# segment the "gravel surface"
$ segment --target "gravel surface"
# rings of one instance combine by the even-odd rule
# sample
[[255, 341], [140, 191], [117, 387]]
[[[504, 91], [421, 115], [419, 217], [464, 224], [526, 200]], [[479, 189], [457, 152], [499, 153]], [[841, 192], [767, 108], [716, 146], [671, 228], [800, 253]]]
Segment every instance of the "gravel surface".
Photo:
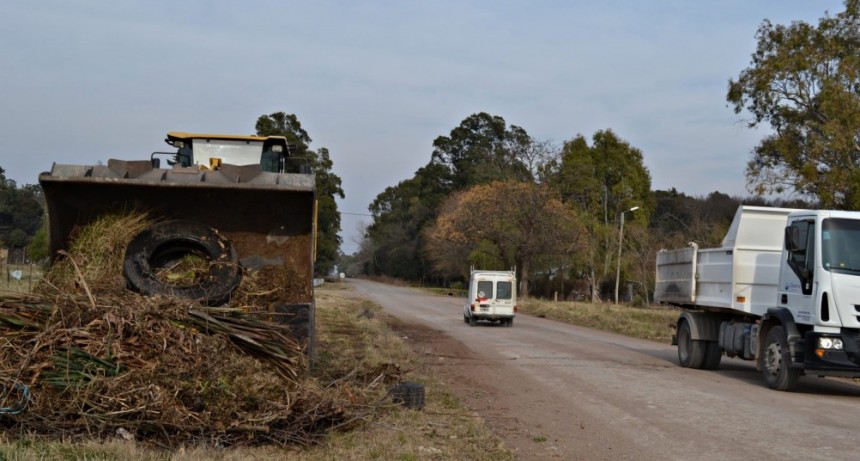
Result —
[[432, 365], [436, 374], [457, 393], [463, 403], [483, 419], [521, 459], [604, 460], [702, 460], [753, 459], [859, 460], [860, 386], [848, 380], [803, 377], [796, 392], [788, 393], [769, 390], [751, 362], [725, 358], [717, 371], [690, 370], [678, 367], [675, 347], [522, 315], [516, 317], [513, 328], [480, 323], [474, 328], [463, 322], [463, 298], [431, 296], [417, 290], [360, 280], [350, 280], [359, 295], [364, 295], [404, 322], [403, 334]]

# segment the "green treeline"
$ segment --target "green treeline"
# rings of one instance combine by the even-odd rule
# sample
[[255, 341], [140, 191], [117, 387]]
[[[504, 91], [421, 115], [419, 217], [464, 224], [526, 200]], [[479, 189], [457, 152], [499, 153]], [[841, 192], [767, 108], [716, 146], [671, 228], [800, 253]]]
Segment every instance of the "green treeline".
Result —
[[[34, 259], [25, 249], [36, 239], [37, 243], [42, 242], [47, 249], [47, 231], [42, 227], [43, 219], [43, 198], [41, 188], [37, 185], [30, 185], [18, 186], [16, 182], [5, 177], [5, 170], [0, 166], [0, 247], [9, 250], [8, 262], [22, 262], [26, 259]], [[36, 258], [45, 256], [37, 251]]]
[[[472, 114], [448, 134], [435, 139], [430, 161], [410, 178], [384, 190], [368, 207], [373, 217], [358, 253], [341, 264], [351, 273], [389, 276], [445, 286], [463, 281], [471, 265], [489, 269], [517, 267], [522, 293], [599, 300], [614, 297], [617, 283], [635, 287], [638, 298], [644, 302], [653, 284], [654, 254], [661, 248], [680, 247], [693, 240], [702, 246], [718, 246], [739, 204], [809, 208], [860, 209], [860, 0], [845, 0], [845, 11], [822, 17], [817, 25], [796, 21], [780, 26], [765, 19], [755, 34], [757, 45], [747, 68], [728, 81], [726, 102], [750, 127], [767, 126], [771, 131], [754, 149], [746, 167], [747, 185], [754, 197], [731, 197], [716, 191], [704, 197], [692, 197], [676, 190], [654, 191], [643, 153], [610, 129], [597, 131], [589, 139], [580, 134], [558, 146], [532, 138], [522, 127], [507, 125], [501, 117], [485, 113]], [[775, 193], [792, 200], [767, 200], [762, 197]]]
[[436, 138], [430, 161], [412, 177], [382, 191], [369, 207], [374, 219], [357, 254], [345, 259], [350, 274], [381, 275], [440, 285], [462, 284], [471, 266], [489, 269], [517, 268], [518, 276], [528, 284], [520, 288], [538, 296], [561, 295], [593, 300], [612, 298], [618, 264], [621, 213], [627, 210], [620, 264], [622, 285], [633, 283], [644, 302], [645, 292], [640, 288], [653, 286], [654, 253], [660, 248], [681, 246], [692, 240], [704, 245], [719, 245], [739, 203], [776, 206], [810, 207], [806, 201], [769, 201], [759, 197], [738, 198], [715, 191], [706, 197], [691, 197], [675, 190], [653, 191], [642, 152], [610, 130], [600, 130], [589, 139], [579, 135], [559, 147], [531, 138], [523, 128], [507, 124], [502, 117], [481, 113], [470, 115], [448, 135]]

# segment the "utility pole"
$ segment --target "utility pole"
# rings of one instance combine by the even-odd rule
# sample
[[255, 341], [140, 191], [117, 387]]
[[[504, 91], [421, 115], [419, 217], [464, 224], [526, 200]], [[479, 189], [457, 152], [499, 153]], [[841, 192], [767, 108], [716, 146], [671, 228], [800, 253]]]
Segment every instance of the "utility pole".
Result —
[[618, 255], [616, 275], [615, 286], [615, 304], [618, 304], [619, 293], [620, 271], [621, 255], [622, 251], [623, 233], [625, 218], [625, 213], [629, 212], [633, 212], [639, 208], [638, 206], [634, 206], [628, 210], [622, 211], [620, 215], [620, 227], [619, 238]]

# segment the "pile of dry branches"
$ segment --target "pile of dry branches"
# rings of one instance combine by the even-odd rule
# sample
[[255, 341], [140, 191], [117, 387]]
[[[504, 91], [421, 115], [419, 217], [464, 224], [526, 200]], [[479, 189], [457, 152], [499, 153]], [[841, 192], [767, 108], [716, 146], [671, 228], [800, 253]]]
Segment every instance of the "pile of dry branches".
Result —
[[[0, 295], [0, 425], [7, 434], [39, 434], [64, 438], [83, 436], [136, 438], [168, 447], [201, 442], [219, 445], [273, 443], [314, 443], [329, 429], [351, 422], [350, 404], [365, 404], [359, 393], [342, 386], [325, 388], [307, 376], [304, 350], [284, 326], [264, 321], [247, 310], [254, 303], [253, 293], [242, 292], [243, 308], [216, 308], [165, 297], [143, 297], [125, 290], [121, 278], [122, 248], [148, 220], [135, 214], [105, 219], [82, 231], [65, 260], [55, 265], [34, 295], [9, 297]], [[248, 277], [254, 282], [253, 291], [261, 292], [261, 279]]]

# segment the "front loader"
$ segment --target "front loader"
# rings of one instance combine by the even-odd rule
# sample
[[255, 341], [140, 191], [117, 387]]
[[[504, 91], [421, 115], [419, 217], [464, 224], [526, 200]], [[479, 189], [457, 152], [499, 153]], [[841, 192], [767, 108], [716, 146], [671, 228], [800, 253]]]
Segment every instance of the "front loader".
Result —
[[[177, 149], [173, 152], [154, 152], [149, 159], [127, 161], [112, 159], [105, 165], [78, 165], [56, 164], [39, 178], [47, 204], [51, 259], [69, 247], [74, 230], [108, 214], [133, 210], [147, 213], [157, 223], [136, 237], [127, 248], [124, 263], [124, 274], [129, 287], [146, 295], [171, 295], [219, 306], [228, 302], [243, 273], [270, 270], [286, 270], [291, 278], [289, 286], [268, 308], [276, 318], [284, 320], [299, 339], [306, 342], [309, 355], [314, 356], [314, 302], [313, 285], [316, 217], [315, 178], [306, 166], [297, 164], [284, 137], [242, 136], [170, 132], [165, 141]], [[174, 285], [156, 276], [157, 272], [187, 255], [195, 255], [210, 259], [209, 277], [202, 283], [191, 286]]]

